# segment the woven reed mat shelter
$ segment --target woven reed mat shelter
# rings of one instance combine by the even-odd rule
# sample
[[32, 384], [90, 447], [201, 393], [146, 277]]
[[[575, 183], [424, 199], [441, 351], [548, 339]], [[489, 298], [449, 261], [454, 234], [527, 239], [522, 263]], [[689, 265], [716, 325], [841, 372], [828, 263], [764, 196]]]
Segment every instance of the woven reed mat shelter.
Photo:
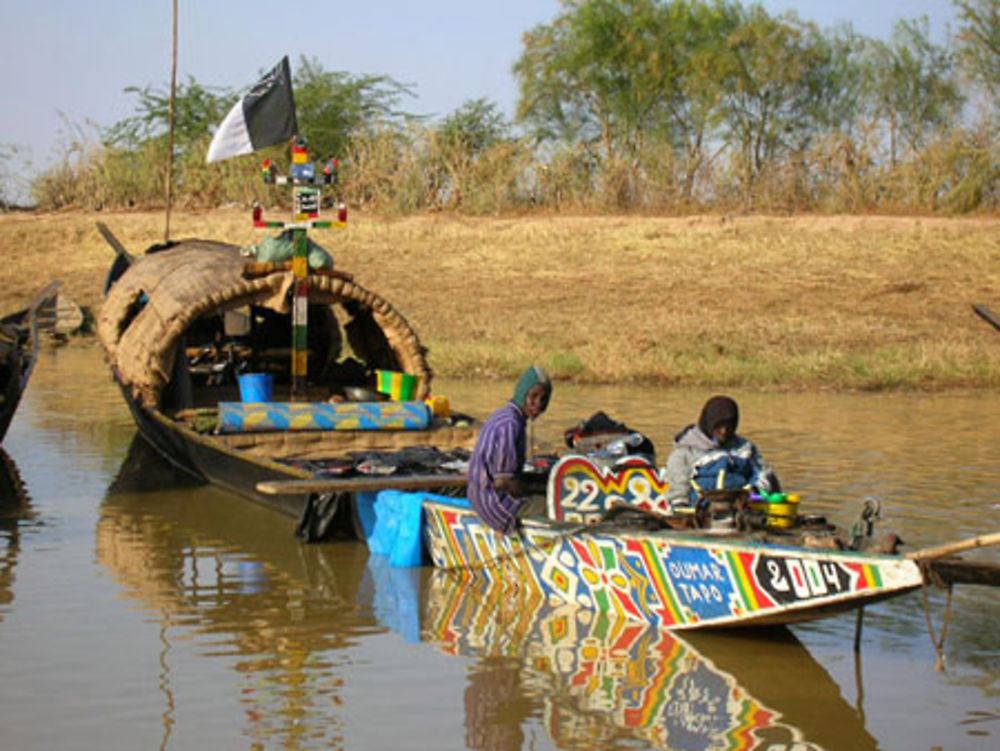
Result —
[[[248, 262], [237, 246], [205, 240], [183, 240], [170, 247], [138, 257], [108, 292], [97, 319], [97, 334], [118, 377], [145, 408], [157, 408], [162, 390], [169, 381], [184, 332], [199, 318], [250, 304], [290, 315], [293, 273], [281, 266], [261, 276], [247, 276]], [[428, 396], [432, 374], [419, 339], [404, 317], [383, 298], [353, 282], [349, 275], [337, 272], [310, 275], [310, 305], [353, 305], [368, 310], [396, 359], [399, 370], [418, 376], [418, 400]]]

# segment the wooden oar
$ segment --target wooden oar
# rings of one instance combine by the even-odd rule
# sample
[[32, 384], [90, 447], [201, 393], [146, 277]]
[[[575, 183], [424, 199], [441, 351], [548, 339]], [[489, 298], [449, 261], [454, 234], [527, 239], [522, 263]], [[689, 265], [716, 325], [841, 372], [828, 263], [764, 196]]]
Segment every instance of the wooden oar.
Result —
[[919, 561], [934, 560], [977, 548], [986, 547], [1000, 544], [1000, 533], [991, 533], [931, 548], [927, 548], [909, 553], [906, 557]]
[[104, 238], [118, 254], [126, 258], [129, 263], [133, 262], [134, 258], [132, 255], [103, 222], [98, 221], [96, 224], [99, 231]]
[[331, 493], [367, 491], [372, 492], [385, 489], [410, 490], [441, 488], [458, 488], [467, 486], [467, 477], [463, 475], [409, 475], [391, 476], [371, 477], [373, 476], [342, 478], [262, 481], [256, 484], [256, 491], [268, 495], [295, 495], [315, 493]]
[[997, 329], [1000, 330], [1000, 320], [987, 306], [980, 304], [972, 304], [973, 309], [981, 318], [989, 323]]

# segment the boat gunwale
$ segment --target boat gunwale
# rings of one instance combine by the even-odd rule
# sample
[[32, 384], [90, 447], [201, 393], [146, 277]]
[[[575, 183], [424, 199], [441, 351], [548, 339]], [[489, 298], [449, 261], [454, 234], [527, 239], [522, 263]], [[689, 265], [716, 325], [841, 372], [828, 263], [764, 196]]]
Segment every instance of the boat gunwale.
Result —
[[[725, 536], [708, 534], [696, 529], [665, 529], [653, 530], [622, 526], [617, 529], [595, 525], [537, 518], [522, 519], [522, 535], [531, 532], [545, 536], [566, 537], [576, 534], [607, 534], [611, 536], [620, 536], [619, 532], [628, 531], [631, 537], [661, 541], [688, 540], [709, 546], [731, 549], [761, 548], [792, 551], [817, 558], [840, 557], [863, 559], [867, 558], [879, 561], [911, 561], [905, 555], [898, 553], [883, 553], [844, 549], [835, 550], [805, 547], [763, 540], [735, 539], [739, 533]], [[452, 509], [474, 514], [469, 508], [442, 500], [425, 498], [424, 504]]]

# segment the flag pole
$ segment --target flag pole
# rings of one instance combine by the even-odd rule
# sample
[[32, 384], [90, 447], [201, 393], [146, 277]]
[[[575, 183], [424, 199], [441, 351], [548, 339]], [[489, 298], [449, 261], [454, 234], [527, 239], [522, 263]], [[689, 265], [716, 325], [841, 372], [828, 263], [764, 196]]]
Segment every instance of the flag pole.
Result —
[[279, 228], [292, 231], [293, 255], [291, 263], [293, 292], [290, 371], [291, 383], [290, 402], [307, 399], [308, 373], [308, 312], [310, 281], [308, 260], [309, 244], [307, 231], [312, 228], [345, 228], [347, 220], [346, 208], [342, 202], [338, 203], [336, 221], [320, 220], [320, 185], [336, 185], [338, 180], [338, 161], [332, 158], [327, 161], [318, 176], [314, 165], [309, 159], [306, 140], [296, 134], [291, 144], [291, 167], [289, 175], [278, 175], [275, 167], [269, 159], [262, 163], [262, 173], [265, 184], [290, 184], [292, 188], [292, 222], [263, 220], [261, 206], [256, 204], [253, 211], [254, 226], [260, 228]]
[[166, 199], [165, 232], [164, 239], [168, 243], [170, 239], [170, 220], [172, 204], [173, 186], [174, 138], [175, 113], [176, 81], [178, 38], [178, 0], [172, 0], [172, 48], [171, 83], [168, 112], [168, 152], [166, 176]]

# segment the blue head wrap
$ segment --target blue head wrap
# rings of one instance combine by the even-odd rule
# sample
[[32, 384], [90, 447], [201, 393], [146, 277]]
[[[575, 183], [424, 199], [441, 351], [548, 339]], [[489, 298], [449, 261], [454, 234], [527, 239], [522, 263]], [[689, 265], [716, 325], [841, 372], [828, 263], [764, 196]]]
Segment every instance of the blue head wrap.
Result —
[[550, 378], [544, 370], [537, 366], [532, 366], [523, 372], [518, 381], [514, 391], [513, 402], [524, 408], [528, 392], [536, 385], [540, 384], [544, 386], [548, 395], [550, 395], [552, 390], [552, 386]]

